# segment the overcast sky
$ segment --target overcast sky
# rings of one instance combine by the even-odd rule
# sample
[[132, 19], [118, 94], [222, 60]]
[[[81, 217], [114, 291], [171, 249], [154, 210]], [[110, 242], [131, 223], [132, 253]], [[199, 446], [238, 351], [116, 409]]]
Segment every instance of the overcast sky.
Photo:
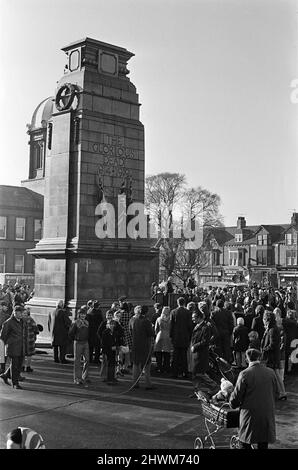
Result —
[[238, 215], [245, 215], [248, 224], [288, 223], [293, 210], [298, 211], [298, 104], [291, 103], [291, 81], [298, 77], [297, 54], [298, 35], [297, 18], [298, 5], [295, 0], [54, 0], [0, 0], [0, 32], [2, 45], [0, 49], [1, 111], [0, 135], [1, 157], [0, 184], [19, 185], [21, 180], [28, 178], [28, 138], [26, 128], [38, 103], [54, 93], [56, 83], [63, 74], [65, 55], [60, 48], [85, 36], [124, 47], [136, 54], [129, 62], [130, 78], [137, 88], [141, 104], [141, 120], [145, 127], [146, 174], [153, 174], [166, 171], [185, 173], [190, 186], [201, 186], [217, 193], [222, 199], [221, 209], [226, 225], [235, 225]]

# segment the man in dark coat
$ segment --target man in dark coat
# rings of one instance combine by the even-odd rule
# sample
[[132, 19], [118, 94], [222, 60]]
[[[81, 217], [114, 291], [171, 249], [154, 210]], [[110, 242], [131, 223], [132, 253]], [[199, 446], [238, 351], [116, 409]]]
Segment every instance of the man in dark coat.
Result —
[[209, 367], [209, 347], [212, 335], [211, 325], [205, 320], [204, 312], [200, 309], [192, 313], [192, 320], [195, 325], [192, 333], [190, 350], [192, 355], [192, 379], [196, 390], [197, 390], [211, 396], [218, 391], [218, 386], [207, 374]]
[[216, 301], [216, 307], [211, 314], [211, 318], [214, 322], [218, 331], [217, 346], [218, 344], [219, 353], [226, 361], [231, 362], [232, 357], [231, 350], [231, 338], [234, 326], [233, 318], [230, 312], [223, 308], [225, 303], [220, 299]]
[[52, 344], [54, 351], [54, 362], [68, 363], [68, 362], [65, 358], [68, 341], [68, 335], [69, 329], [71, 325], [71, 321], [64, 307], [64, 300], [59, 300], [57, 306], [55, 310], [49, 314], [48, 321], [48, 329], [51, 334], [52, 338]]
[[5, 383], [9, 385], [8, 378], [11, 377], [13, 387], [17, 389], [23, 389], [19, 384], [20, 374], [25, 353], [24, 334], [23, 328], [24, 328], [22, 319], [23, 307], [16, 305], [10, 318], [4, 322], [1, 332], [1, 339], [7, 346], [7, 354], [11, 361], [10, 366], [0, 377]]
[[183, 297], [179, 297], [177, 301], [178, 307], [171, 312], [171, 317], [170, 336], [173, 346], [173, 355], [172, 366], [173, 378], [178, 378], [179, 374], [182, 374], [183, 378], [187, 378], [188, 374], [187, 351], [189, 347], [193, 328], [193, 324], [190, 311], [185, 308], [185, 300]]
[[275, 400], [278, 396], [278, 386], [276, 376], [273, 370], [261, 364], [260, 361], [261, 352], [255, 349], [247, 349], [246, 356], [249, 366], [239, 374], [235, 388], [230, 397], [230, 405], [234, 408], [240, 407], [240, 427], [239, 431], [240, 447], [244, 449], [251, 448], [251, 444], [257, 444], [259, 449], [264, 449], [268, 448], [268, 443], [272, 443], [276, 440], [275, 425]]
[[129, 327], [132, 337], [132, 351], [133, 373], [133, 378], [134, 388], [138, 388], [142, 370], [144, 367], [145, 377], [145, 389], [149, 390], [153, 388], [150, 375], [151, 361], [151, 355], [154, 336], [154, 331], [150, 321], [142, 312], [142, 306], [136, 306], [134, 310], [134, 315], [129, 322]]
[[195, 325], [192, 333], [191, 342], [191, 351], [193, 355], [193, 366], [192, 373], [194, 378], [198, 374], [204, 374], [208, 371], [209, 365], [209, 348], [211, 336], [211, 330], [204, 318], [203, 312], [199, 310], [192, 313], [192, 320]]
[[[2, 326], [6, 320], [8, 320], [10, 316], [7, 304], [4, 301], [0, 302], [0, 332], [2, 328]], [[5, 366], [6, 360], [5, 347], [4, 343], [0, 338], [0, 364], [1, 370], [0, 372], [3, 373], [5, 372]]]
[[100, 362], [100, 346], [101, 348], [100, 340], [97, 334], [98, 329], [101, 324], [105, 320], [98, 301], [94, 301], [92, 309], [88, 311], [87, 318], [86, 318], [89, 324], [89, 336], [88, 340], [89, 346], [89, 358], [91, 364], [93, 362], [97, 364]]

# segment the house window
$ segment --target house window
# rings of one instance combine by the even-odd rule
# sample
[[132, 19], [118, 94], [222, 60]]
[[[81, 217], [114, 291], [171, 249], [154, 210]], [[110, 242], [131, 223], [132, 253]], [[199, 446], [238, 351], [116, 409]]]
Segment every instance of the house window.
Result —
[[0, 253], [0, 271], [1, 273], [5, 273], [5, 263], [6, 259], [5, 258], [5, 253]]
[[262, 234], [264, 235], [258, 235], [257, 238], [257, 245], [267, 245], [268, 243], [268, 235], [266, 234]]
[[229, 265], [232, 266], [238, 266], [238, 251], [230, 251], [229, 254]]
[[15, 255], [15, 273], [20, 273], [20, 274], [24, 273], [24, 255]]
[[286, 253], [286, 265], [288, 266], [292, 266], [297, 264], [297, 251], [293, 250], [287, 250]]
[[1, 216], [0, 219], [0, 239], [6, 239], [6, 232], [7, 222], [7, 218], [3, 216]]
[[17, 217], [16, 220], [16, 240], [25, 240], [25, 231], [26, 219]]
[[235, 234], [235, 241], [238, 242], [242, 242], [243, 240], [243, 234], [241, 233], [239, 234]]
[[39, 169], [43, 168], [43, 143], [41, 140], [40, 142], [36, 142], [33, 149], [34, 155], [34, 167], [35, 169]]
[[212, 264], [216, 266], [219, 265], [219, 251], [215, 250], [215, 252], [214, 250], [212, 254], [213, 258], [213, 262]]
[[34, 222], [34, 239], [35, 241], [39, 241], [42, 237], [42, 220], [40, 219], [35, 219]]
[[286, 245], [292, 245], [293, 243], [293, 234], [291, 233], [287, 233], [285, 236], [285, 241]]
[[268, 258], [267, 257], [267, 251], [263, 250], [257, 250], [257, 265], [267, 265]]

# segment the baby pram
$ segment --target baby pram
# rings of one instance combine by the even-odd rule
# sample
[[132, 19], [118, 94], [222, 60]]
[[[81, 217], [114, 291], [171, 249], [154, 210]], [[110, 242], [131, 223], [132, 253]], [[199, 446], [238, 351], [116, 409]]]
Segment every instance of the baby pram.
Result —
[[[201, 408], [207, 432], [206, 436], [197, 436], [194, 441], [194, 449], [202, 449], [204, 448], [215, 449], [216, 445], [213, 436], [219, 431], [226, 428], [239, 428], [239, 409], [232, 409], [227, 401], [223, 403], [213, 403], [206, 398], [206, 396], [197, 391], [195, 394], [197, 398], [201, 403]], [[237, 434], [231, 436], [229, 443], [229, 448], [234, 449], [239, 448], [239, 438]]]

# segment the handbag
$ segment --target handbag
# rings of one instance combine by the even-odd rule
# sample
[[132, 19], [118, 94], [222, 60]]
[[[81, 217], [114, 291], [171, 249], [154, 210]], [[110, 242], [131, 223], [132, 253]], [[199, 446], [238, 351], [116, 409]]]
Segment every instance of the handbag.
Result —
[[129, 351], [129, 347], [127, 346], [121, 345], [120, 348], [120, 352], [124, 354], [127, 354]]

